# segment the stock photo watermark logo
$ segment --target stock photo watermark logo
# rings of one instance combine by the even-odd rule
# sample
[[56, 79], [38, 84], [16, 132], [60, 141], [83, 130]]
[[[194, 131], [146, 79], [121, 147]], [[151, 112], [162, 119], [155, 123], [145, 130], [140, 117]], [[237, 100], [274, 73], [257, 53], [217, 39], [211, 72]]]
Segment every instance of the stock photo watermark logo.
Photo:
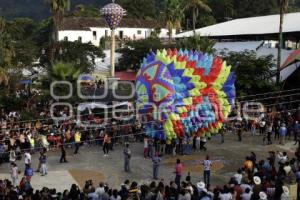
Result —
[[[96, 127], [101, 125], [82, 121], [81, 112], [87, 110], [92, 114], [91, 110], [98, 109], [103, 110], [101, 118], [105, 125], [108, 120], [113, 118], [120, 120], [124, 119], [124, 114], [126, 114], [126, 119], [131, 119], [139, 116], [138, 110], [146, 106], [152, 107], [155, 119], [162, 120], [161, 116], [169, 114], [178, 107], [185, 106], [181, 104], [179, 105], [175, 103], [171, 106], [162, 104], [158, 106], [154, 103], [138, 104], [133, 100], [134, 103], [131, 104], [126, 101], [134, 99], [135, 93], [135, 86], [133, 82], [127, 81], [121, 81], [114, 79], [103, 79], [101, 86], [101, 94], [97, 94], [97, 83], [93, 79], [90, 83], [90, 88], [93, 88], [93, 92], [88, 94], [83, 93], [84, 88], [82, 83], [83, 77], [93, 77], [89, 74], [81, 74], [76, 82], [76, 94], [80, 99], [86, 101], [80, 103], [75, 107], [67, 101], [73, 97], [74, 92], [74, 88], [72, 83], [68, 81], [55, 81], [50, 84], [50, 91], [51, 97], [57, 101], [51, 105], [50, 110], [51, 118], [56, 121], [63, 121], [72, 119], [76, 119], [76, 125], [83, 127]], [[239, 120], [243, 118], [247, 120], [259, 120], [264, 117], [262, 113], [264, 113], [265, 109], [262, 103], [256, 102], [246, 102], [242, 103], [236, 102], [234, 107], [235, 115], [227, 117], [227, 121]], [[204, 116], [202, 117], [213, 117], [217, 119], [223, 118], [222, 113], [223, 105], [214, 105], [214, 103], [209, 103], [212, 108], [214, 115]], [[69, 111], [68, 115], [56, 116], [55, 113], [58, 107], [67, 109]], [[112, 99], [117, 102], [122, 102], [113, 105], [109, 105], [103, 102], [106, 99]], [[127, 94], [123, 95], [118, 94], [121, 85], [127, 88]], [[60, 87], [65, 87], [67, 91], [66, 94], [60, 95], [56, 90]], [[143, 117], [141, 113], [141, 119]]]
[[[93, 88], [93, 92], [86, 94], [82, 91], [87, 88], [83, 87], [82, 81], [84, 77], [93, 77], [89, 74], [81, 74], [78, 78], [76, 82], [76, 94], [78, 98], [84, 101], [78, 104], [79, 105], [75, 107], [70, 103], [66, 101], [69, 100], [73, 97], [74, 93], [74, 87], [72, 83], [68, 81], [53, 81], [50, 86], [50, 93], [51, 97], [57, 101], [51, 105], [50, 110], [50, 114], [52, 119], [56, 121], [63, 121], [72, 119], [76, 118], [76, 125], [86, 127], [91, 127], [100, 126], [96, 124], [84, 123], [81, 119], [81, 112], [85, 110], [90, 110], [99, 109], [103, 110], [101, 119], [102, 119], [104, 123], [108, 121], [108, 119], [112, 118], [117, 119], [121, 119], [120, 113], [132, 113], [126, 118], [133, 118], [135, 109], [128, 103], [117, 103], [113, 105], [108, 105], [102, 102], [108, 99], [112, 99], [119, 102], [125, 102], [126, 100], [133, 99], [135, 94], [135, 86], [133, 82], [127, 81], [118, 81], [115, 79], [108, 79], [106, 78], [101, 81], [101, 88], [97, 88], [97, 82], [94, 80], [90, 80], [90, 88]], [[65, 108], [69, 111], [68, 115], [58, 116], [55, 115], [56, 108], [61, 107]], [[120, 84], [121, 85], [126, 88], [127, 93], [121, 95], [118, 93]], [[67, 90], [66, 94], [60, 95], [58, 91], [62, 86]], [[102, 93], [100, 94], [96, 93], [97, 89]]]

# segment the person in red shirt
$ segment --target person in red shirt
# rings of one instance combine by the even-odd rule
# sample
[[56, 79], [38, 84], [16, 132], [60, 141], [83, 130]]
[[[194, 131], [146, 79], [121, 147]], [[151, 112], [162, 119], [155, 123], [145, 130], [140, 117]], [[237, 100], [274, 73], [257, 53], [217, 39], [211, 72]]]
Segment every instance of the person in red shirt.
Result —
[[175, 168], [175, 172], [176, 176], [175, 178], [175, 182], [178, 187], [179, 188], [180, 188], [181, 178], [183, 170], [183, 166], [180, 160], [181, 159], [177, 159], [176, 165]]

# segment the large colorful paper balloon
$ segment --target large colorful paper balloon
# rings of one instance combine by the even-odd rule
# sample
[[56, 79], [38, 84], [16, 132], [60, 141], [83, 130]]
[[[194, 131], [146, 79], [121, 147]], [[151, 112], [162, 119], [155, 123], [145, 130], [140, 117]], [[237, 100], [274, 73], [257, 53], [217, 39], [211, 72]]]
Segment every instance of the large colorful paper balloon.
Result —
[[170, 140], [179, 137], [188, 137], [193, 134], [208, 135], [218, 132], [231, 110], [235, 99], [234, 73], [229, 71], [232, 69], [221, 58], [195, 51], [181, 50], [158, 50], [156, 54], [152, 52], [145, 57], [136, 78], [136, 86], [137, 108], [142, 118], [146, 132], [150, 137]]

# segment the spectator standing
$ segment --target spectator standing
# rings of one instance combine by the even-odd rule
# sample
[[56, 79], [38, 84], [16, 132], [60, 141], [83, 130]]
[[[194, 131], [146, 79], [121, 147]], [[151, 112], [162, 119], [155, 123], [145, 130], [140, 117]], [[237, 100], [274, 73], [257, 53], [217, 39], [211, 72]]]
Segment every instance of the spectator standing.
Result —
[[145, 136], [144, 139], [144, 158], [147, 158], [148, 156], [148, 136]]
[[118, 192], [115, 188], [112, 192], [112, 197], [111, 195], [110, 200], [121, 200], [121, 198], [119, 194], [118, 196]]
[[150, 138], [148, 140], [148, 155], [151, 159], [154, 155], [154, 149], [153, 151], [154, 147], [153, 140], [154, 139]]
[[284, 145], [285, 141], [285, 138], [287, 133], [287, 129], [285, 124], [283, 122], [279, 130], [279, 135], [280, 139], [279, 144]]
[[47, 161], [47, 157], [45, 153], [43, 153], [40, 158], [41, 168], [41, 176], [43, 176], [47, 175], [48, 171], [47, 172], [47, 167], [46, 163]]
[[106, 132], [103, 140], [103, 147], [104, 157], [107, 157], [109, 152], [109, 148], [111, 140], [110, 136], [109, 136]]
[[81, 133], [77, 130], [74, 136], [75, 144], [75, 149], [74, 154], [77, 154], [79, 150], [81, 143]]
[[131, 151], [129, 147], [129, 146], [128, 142], [125, 146], [125, 148], [123, 152], [124, 156], [124, 168], [125, 172], [131, 172], [130, 167], [130, 162], [131, 158], [132, 154], [131, 156]]
[[299, 138], [300, 140], [299, 136], [300, 130], [300, 126], [298, 122], [299, 121], [295, 121], [293, 128], [293, 132], [294, 136], [295, 146], [298, 142], [300, 146], [300, 143]]
[[64, 163], [62, 162], [66, 163], [68, 162], [66, 159], [66, 152], [65, 147], [62, 143], [61, 148], [61, 152], [60, 163]]
[[201, 135], [200, 146], [200, 150], [206, 151], [207, 149], [205, 146], [205, 145], [207, 141], [206, 137], [204, 134], [202, 137]]
[[30, 180], [33, 175], [33, 170], [30, 165], [29, 163], [28, 165], [26, 165], [24, 173], [24, 177], [25, 176], [27, 180]]
[[140, 200], [139, 191], [137, 182], [132, 182], [132, 183], [129, 190], [129, 199], [127, 200]]
[[16, 163], [11, 163], [11, 173], [12, 185], [15, 187], [19, 186], [18, 185], [18, 175], [19, 171], [17, 166]]
[[152, 158], [153, 166], [153, 179], [157, 180], [158, 179], [159, 165], [160, 167], [161, 158], [160, 158], [158, 153], [156, 153], [156, 155]]
[[242, 140], [242, 119], [240, 118], [239, 117], [235, 125], [236, 130], [238, 138], [238, 141], [241, 142]]
[[177, 159], [175, 169], [176, 178], [175, 176], [175, 182], [178, 188], [180, 188], [181, 178], [183, 171], [183, 166], [180, 160], [181, 159]]
[[15, 150], [13, 149], [11, 149], [9, 153], [9, 159], [10, 163], [14, 163], [15, 162], [17, 157], [16, 154]]
[[206, 184], [207, 188], [210, 186], [210, 171], [212, 164], [212, 162], [210, 160], [209, 155], [207, 155], [205, 160], [203, 161], [204, 171], [203, 178], [204, 176], [204, 183]]
[[31, 155], [29, 151], [30, 150], [26, 150], [24, 154], [24, 158], [25, 166], [27, 165], [31, 165]]
[[261, 135], [263, 135], [265, 132], [266, 121], [263, 119], [259, 122], [260, 130], [259, 128], [260, 134]]

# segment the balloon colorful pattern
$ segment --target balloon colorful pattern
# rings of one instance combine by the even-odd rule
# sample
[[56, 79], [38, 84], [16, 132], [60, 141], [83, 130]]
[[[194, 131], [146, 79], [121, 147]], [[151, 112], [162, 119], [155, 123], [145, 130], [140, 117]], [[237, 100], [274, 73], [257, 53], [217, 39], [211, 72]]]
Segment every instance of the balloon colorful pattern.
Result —
[[223, 122], [228, 116], [234, 104], [235, 94], [235, 85], [234, 87], [235, 76], [230, 67], [221, 58], [195, 51], [181, 50], [172, 50], [158, 50], [156, 53], [152, 52], [145, 57], [136, 78], [136, 88], [137, 108], [144, 124], [147, 133], [150, 137], [169, 140], [179, 137], [183, 138], [196, 134], [209, 137], [213, 133], [217, 133], [222, 127]]
[[119, 5], [115, 3], [111, 3], [103, 7], [100, 11], [101, 13], [104, 17], [107, 23], [111, 29], [115, 29], [120, 23], [123, 17], [126, 14], [126, 10], [125, 10]]

